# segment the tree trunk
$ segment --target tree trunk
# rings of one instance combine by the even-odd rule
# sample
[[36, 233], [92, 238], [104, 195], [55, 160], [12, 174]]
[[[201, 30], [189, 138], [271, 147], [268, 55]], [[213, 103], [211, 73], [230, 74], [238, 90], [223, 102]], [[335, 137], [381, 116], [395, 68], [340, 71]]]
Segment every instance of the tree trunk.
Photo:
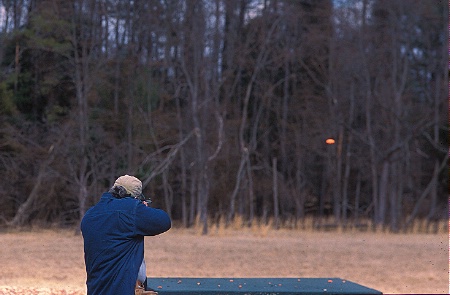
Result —
[[377, 164], [377, 160], [375, 148], [375, 141], [373, 137], [372, 130], [371, 109], [371, 94], [368, 94], [366, 104], [366, 130], [368, 138], [369, 144], [369, 153], [371, 177], [372, 198], [372, 202], [374, 210], [373, 216], [374, 220], [374, 224], [377, 225], [379, 221], [378, 222], [379, 213], [380, 215], [378, 196], [379, 198], [378, 187], [378, 179]]
[[254, 205], [254, 200], [253, 181], [252, 172], [250, 160], [248, 154], [247, 155], [246, 159], [247, 175], [248, 182], [249, 208], [249, 214], [247, 226], [251, 226], [253, 222], [255, 212]]
[[172, 213], [171, 215], [172, 210], [173, 200], [173, 192], [168, 181], [167, 172], [167, 170], [165, 170], [162, 174], [163, 184], [163, 188], [164, 196], [166, 211], [170, 218], [171, 220], [172, 218]]
[[277, 166], [277, 158], [273, 157], [272, 160], [273, 181], [273, 200], [274, 220], [274, 227], [275, 229], [279, 229], [280, 225], [279, 216], [279, 211], [278, 190], [278, 175]]
[[[244, 166], [246, 162], [246, 158], [245, 156], [241, 156], [241, 160], [236, 177], [236, 180], [234, 188], [230, 197], [230, 204], [226, 224], [229, 225], [233, 221], [235, 214], [235, 206], [236, 198], [240, 188], [240, 183], [242, 180], [243, 176]], [[247, 149], [243, 149], [243, 153], [248, 153]]]
[[339, 128], [339, 132], [338, 139], [335, 156], [337, 158], [332, 162], [336, 165], [333, 165], [334, 171], [330, 174], [329, 179], [333, 179], [331, 181], [333, 185], [332, 189], [333, 199], [333, 210], [335, 222], [337, 226], [340, 222], [340, 218], [342, 207], [341, 200], [342, 170], [342, 152], [344, 132], [344, 127], [342, 124]]
[[390, 168], [390, 164], [387, 159], [383, 164], [382, 171], [379, 184], [380, 184], [379, 193], [379, 199], [378, 197], [379, 202], [378, 206], [379, 210], [378, 212], [379, 214], [376, 218], [376, 225], [380, 225], [385, 223], [385, 219], [387, 206], [387, 202], [389, 191], [389, 178]]
[[195, 221], [195, 218], [197, 214], [196, 209], [196, 202], [197, 188], [196, 186], [197, 182], [196, 177], [197, 177], [195, 173], [193, 173], [192, 176], [191, 180], [190, 193], [190, 198], [189, 217], [189, 223], [188, 221], [189, 226], [190, 226], [194, 225]]
[[361, 183], [361, 172], [358, 172], [356, 187], [355, 192], [354, 214], [354, 224], [357, 225], [359, 224], [359, 205], [360, 201]]
[[350, 170], [351, 152], [350, 152], [352, 144], [352, 133], [349, 133], [347, 146], [346, 147], [346, 153], [345, 166], [343, 182], [342, 195], [342, 220], [345, 227], [347, 222], [348, 200], [348, 186], [349, 182]]
[[[184, 146], [180, 150], [180, 159], [181, 173], [180, 178], [181, 176], [181, 203], [182, 219], [182, 223], [184, 227], [188, 227], [189, 224], [188, 221], [187, 203], [186, 192], [187, 189], [186, 162], [184, 150]], [[183, 123], [181, 113], [180, 100], [178, 90], [175, 96], [177, 111], [177, 116], [179, 133], [179, 137], [180, 143], [183, 139]]]

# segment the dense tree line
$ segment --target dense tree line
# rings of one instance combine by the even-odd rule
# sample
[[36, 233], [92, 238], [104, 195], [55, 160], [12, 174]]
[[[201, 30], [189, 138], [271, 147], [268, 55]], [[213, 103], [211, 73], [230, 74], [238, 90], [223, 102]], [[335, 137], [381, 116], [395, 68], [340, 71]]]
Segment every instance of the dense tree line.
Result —
[[[185, 227], [200, 221], [206, 234], [209, 221], [225, 220], [228, 224], [239, 215], [248, 225], [273, 219], [276, 226], [313, 216], [319, 225], [325, 217], [332, 217], [336, 224], [357, 225], [364, 218], [395, 231], [407, 229], [417, 217], [432, 222], [447, 217], [448, 199], [448, 128], [447, 119], [448, 7], [443, 1], [397, 0], [297, 0], [166, 0], [156, 1], [134, 0], [1, 0], [0, 5], [0, 169], [2, 188], [0, 192], [1, 223], [19, 227], [35, 221], [65, 225], [75, 224], [117, 177], [128, 172], [143, 180], [144, 192]], [[335, 144], [326, 144], [327, 138], [333, 139]]]

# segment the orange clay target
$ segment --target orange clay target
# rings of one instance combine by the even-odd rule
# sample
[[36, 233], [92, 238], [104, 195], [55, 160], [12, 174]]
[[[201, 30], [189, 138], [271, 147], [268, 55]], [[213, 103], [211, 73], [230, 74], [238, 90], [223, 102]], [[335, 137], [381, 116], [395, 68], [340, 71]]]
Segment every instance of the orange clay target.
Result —
[[335, 142], [336, 141], [332, 138], [328, 138], [327, 140], [326, 138], [326, 143], [329, 144], [334, 144]]

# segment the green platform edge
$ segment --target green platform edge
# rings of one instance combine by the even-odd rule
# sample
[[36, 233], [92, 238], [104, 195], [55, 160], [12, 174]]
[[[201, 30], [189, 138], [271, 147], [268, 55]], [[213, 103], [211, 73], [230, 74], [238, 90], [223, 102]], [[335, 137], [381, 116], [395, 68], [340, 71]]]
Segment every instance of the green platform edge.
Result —
[[338, 278], [190, 278], [182, 277], [154, 278], [148, 277], [147, 282], [148, 289], [156, 290], [159, 295], [181, 295], [179, 294], [200, 295], [210, 294], [217, 295], [239, 294], [254, 295], [259, 295], [268, 294], [273, 295], [278, 294], [282, 295], [305, 294], [382, 294], [382, 292], [366, 287], [350, 281]]

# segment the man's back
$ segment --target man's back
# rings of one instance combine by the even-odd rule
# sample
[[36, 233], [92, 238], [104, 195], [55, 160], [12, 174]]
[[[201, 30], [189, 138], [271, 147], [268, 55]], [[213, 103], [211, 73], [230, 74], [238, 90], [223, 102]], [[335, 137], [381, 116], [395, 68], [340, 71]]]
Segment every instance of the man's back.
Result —
[[132, 198], [115, 198], [111, 193], [105, 193], [98, 204], [88, 210], [81, 223], [81, 228], [84, 240], [85, 261], [86, 265], [88, 294], [100, 295], [105, 294], [134, 294], [134, 290], [138, 271], [143, 259], [144, 247], [144, 236], [156, 235], [166, 231], [172, 226], [167, 214], [161, 210], [147, 207], [139, 200]]

